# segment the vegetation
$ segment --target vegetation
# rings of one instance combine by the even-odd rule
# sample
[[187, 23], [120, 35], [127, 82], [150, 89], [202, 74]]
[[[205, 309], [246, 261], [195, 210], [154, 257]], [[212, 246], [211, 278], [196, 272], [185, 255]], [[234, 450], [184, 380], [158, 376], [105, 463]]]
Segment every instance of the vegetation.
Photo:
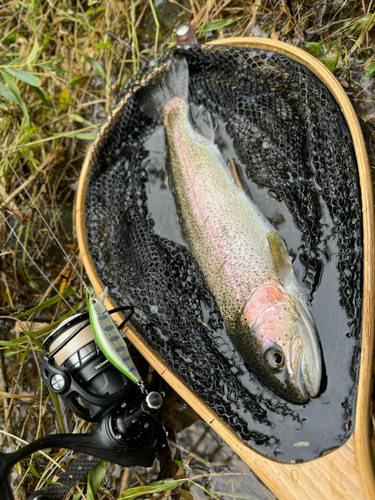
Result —
[[[5, 0], [0, 6], [0, 141], [1, 257], [0, 280], [1, 310], [0, 349], [0, 441], [7, 450], [15, 450], [21, 440], [29, 441], [46, 434], [63, 430], [82, 431], [88, 426], [66, 412], [42, 385], [38, 370], [42, 339], [66, 316], [85, 307], [82, 285], [41, 220], [35, 207], [41, 210], [81, 274], [83, 270], [79, 258], [72, 217], [74, 197], [81, 166], [89, 145], [121, 89], [132, 74], [158, 54], [174, 44], [172, 29], [178, 19], [189, 18], [196, 31], [200, 42], [231, 36], [262, 36], [287, 42], [307, 50], [329, 67], [344, 87], [362, 120], [371, 164], [375, 165], [372, 143], [375, 114], [374, 88], [375, 66], [375, 7], [372, 0], [297, 0], [292, 2], [275, 0], [161, 0], [86, 0]], [[29, 461], [17, 466], [16, 498], [24, 499], [41, 484], [40, 478], [53, 480], [57, 469], [66, 467], [66, 454], [62, 451], [56, 455], [38, 453]], [[173, 469], [171, 483], [160, 482], [127, 489], [120, 497], [129, 499], [154, 493], [160, 498], [176, 488], [187, 499], [190, 492], [180, 486], [195, 481], [193, 472], [181, 463]], [[120, 489], [111, 489], [111, 474], [107, 474], [107, 483], [102, 482], [106, 469], [102, 463], [89, 477], [88, 484], [72, 491], [71, 498], [114, 498], [130, 483], [129, 472], [125, 470]], [[221, 493], [210, 493], [214, 498]], [[32, 199], [27, 198], [26, 187]], [[65, 303], [57, 293], [64, 295]]]

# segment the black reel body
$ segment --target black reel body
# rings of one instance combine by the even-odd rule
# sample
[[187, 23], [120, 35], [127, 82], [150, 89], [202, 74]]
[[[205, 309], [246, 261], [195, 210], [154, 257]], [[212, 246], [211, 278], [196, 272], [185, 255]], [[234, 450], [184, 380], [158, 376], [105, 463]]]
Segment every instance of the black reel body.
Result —
[[[87, 421], [98, 423], [96, 430], [88, 434], [60, 434], [43, 437], [13, 453], [0, 454], [0, 500], [12, 500], [13, 496], [7, 478], [11, 469], [16, 463], [37, 451], [48, 448], [63, 448], [73, 450], [128, 467], [137, 465], [147, 467], [152, 465], [156, 456], [166, 445], [166, 435], [162, 426], [155, 417], [163, 401], [162, 396], [156, 392], [146, 394], [106, 359], [97, 344], [91, 326], [88, 313], [76, 315], [63, 322], [57, 329], [48, 336], [43, 345], [48, 353], [41, 362], [41, 371], [42, 379], [50, 390], [58, 394], [77, 416]], [[72, 484], [72, 476], [77, 482], [87, 471], [87, 466], [76, 468], [73, 463], [72, 471], [78, 469], [76, 475], [68, 474], [68, 480], [60, 485], [51, 487], [51, 496], [48, 490], [34, 493], [31, 497], [41, 499], [62, 498]], [[143, 377], [147, 372], [147, 362], [142, 358], [137, 366]], [[125, 308], [120, 308], [108, 312], [112, 313]], [[88, 470], [98, 462], [94, 460]]]
[[43, 347], [50, 353], [42, 359], [41, 368], [41, 375], [44, 382], [50, 390], [58, 394], [77, 416], [89, 422], [96, 422], [109, 410], [115, 406], [129, 394], [137, 390], [137, 386], [111, 364], [100, 350], [93, 334], [87, 313], [76, 315], [64, 322], [44, 340]]

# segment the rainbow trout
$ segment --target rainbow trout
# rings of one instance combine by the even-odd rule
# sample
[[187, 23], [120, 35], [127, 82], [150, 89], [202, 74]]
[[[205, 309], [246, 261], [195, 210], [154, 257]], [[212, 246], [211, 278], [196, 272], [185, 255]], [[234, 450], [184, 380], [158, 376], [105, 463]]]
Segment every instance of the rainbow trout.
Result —
[[168, 170], [184, 237], [205, 278], [207, 284], [215, 298], [228, 331], [242, 356], [261, 380], [277, 394], [294, 403], [303, 403], [319, 394], [322, 372], [322, 356], [314, 322], [295, 276], [285, 244], [243, 189], [240, 178], [233, 163], [228, 167], [225, 163], [216, 144], [194, 129], [189, 118], [188, 89], [188, 67], [185, 59], [172, 59], [162, 79], [141, 93], [142, 106], [149, 115], [163, 120], [166, 135]]

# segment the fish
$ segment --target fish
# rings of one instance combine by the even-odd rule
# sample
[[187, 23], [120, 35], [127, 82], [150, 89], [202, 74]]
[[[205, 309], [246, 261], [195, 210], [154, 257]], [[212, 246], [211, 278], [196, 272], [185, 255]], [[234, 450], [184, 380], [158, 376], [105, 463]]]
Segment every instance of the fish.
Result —
[[143, 381], [131, 357], [126, 344], [121, 334], [104, 305], [104, 301], [107, 294], [107, 286], [102, 297], [101, 301], [96, 294], [89, 296], [87, 302], [91, 326], [98, 345], [106, 358], [120, 371], [136, 384], [143, 387]]
[[200, 268], [208, 287], [215, 299], [226, 327], [234, 344], [246, 363], [274, 393], [293, 403], [302, 404], [319, 394], [322, 377], [322, 353], [316, 326], [296, 277], [286, 245], [272, 225], [261, 212], [247, 192], [238, 169], [232, 159], [227, 164], [214, 141], [214, 130], [202, 134], [191, 120], [188, 99], [189, 68], [186, 59], [174, 57], [168, 63], [161, 78], [140, 92], [141, 107], [146, 114], [163, 124], [165, 130], [167, 169], [178, 213], [183, 236]]

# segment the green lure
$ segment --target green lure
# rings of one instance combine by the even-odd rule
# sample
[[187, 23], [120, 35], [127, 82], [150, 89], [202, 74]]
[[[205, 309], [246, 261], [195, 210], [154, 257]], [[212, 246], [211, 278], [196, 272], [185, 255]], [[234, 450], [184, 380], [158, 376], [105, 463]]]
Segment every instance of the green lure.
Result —
[[96, 340], [105, 357], [119, 370], [123, 373], [136, 384], [143, 385], [142, 379], [131, 358], [126, 344], [114, 322], [104, 306], [104, 301], [107, 294], [107, 287], [104, 292], [102, 300], [95, 296], [90, 296], [87, 301], [91, 326]]

